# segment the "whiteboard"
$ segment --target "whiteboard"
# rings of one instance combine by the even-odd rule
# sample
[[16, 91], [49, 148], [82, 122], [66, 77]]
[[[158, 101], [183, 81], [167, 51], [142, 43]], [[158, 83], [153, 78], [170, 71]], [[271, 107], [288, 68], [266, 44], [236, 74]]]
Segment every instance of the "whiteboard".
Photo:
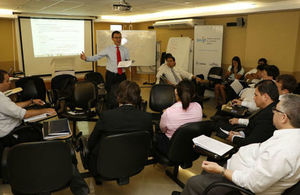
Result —
[[207, 75], [210, 69], [211, 68], [217, 66], [217, 67], [221, 67], [222, 54], [223, 34], [223, 26], [221, 25], [196, 25], [194, 29], [194, 37], [195, 41], [194, 46], [194, 73], [197, 74], [203, 74], [207, 79]]
[[[121, 30], [122, 36], [122, 41], [121, 45], [125, 46], [129, 51], [130, 59], [135, 61], [133, 66], [156, 66], [156, 31], [150, 30], [152, 31], [142, 30]], [[97, 52], [101, 51], [107, 47], [113, 44], [111, 37], [112, 31], [108, 30], [97, 30], [96, 33]], [[103, 59], [98, 60], [98, 66], [106, 66], [106, 58], [101, 58]]]
[[192, 52], [192, 42], [191, 38], [187, 37], [171, 37], [169, 39], [166, 52], [169, 53], [170, 53], [175, 57], [176, 63], [176, 67], [188, 72], [192, 72], [191, 63], [190, 63], [192, 60], [191, 56]]

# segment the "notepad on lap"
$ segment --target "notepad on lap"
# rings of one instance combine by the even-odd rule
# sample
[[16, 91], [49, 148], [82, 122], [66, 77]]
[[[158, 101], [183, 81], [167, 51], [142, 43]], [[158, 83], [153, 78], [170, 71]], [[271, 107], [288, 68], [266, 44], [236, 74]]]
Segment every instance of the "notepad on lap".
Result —
[[220, 156], [222, 156], [228, 152], [233, 149], [233, 146], [229, 145], [214, 139], [206, 136], [204, 135], [202, 135], [192, 139], [195, 145], [204, 149], [208, 151], [216, 154]]

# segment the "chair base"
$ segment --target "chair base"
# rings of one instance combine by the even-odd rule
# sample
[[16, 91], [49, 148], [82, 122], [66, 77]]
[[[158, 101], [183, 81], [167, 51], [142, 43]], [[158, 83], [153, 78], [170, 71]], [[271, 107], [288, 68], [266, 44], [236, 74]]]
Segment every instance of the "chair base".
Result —
[[181, 182], [178, 178], [178, 172], [179, 166], [175, 166], [172, 174], [170, 171], [166, 170], [166, 175], [169, 177], [178, 185], [183, 189], [185, 186], [185, 184]]

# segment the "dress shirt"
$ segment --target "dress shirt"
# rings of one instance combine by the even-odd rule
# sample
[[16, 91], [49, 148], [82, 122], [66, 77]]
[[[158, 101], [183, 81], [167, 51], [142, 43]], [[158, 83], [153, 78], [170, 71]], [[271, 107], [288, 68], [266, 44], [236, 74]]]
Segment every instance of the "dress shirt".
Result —
[[[184, 79], [188, 79], [191, 80], [193, 76], [194, 75], [190, 73], [182, 70], [178, 68], [175, 67], [171, 68], [166, 64], [162, 64], [164, 65], [160, 66], [158, 72], [156, 76], [157, 78], [157, 83], [159, 83], [160, 78], [164, 75], [168, 81], [175, 85], [179, 83], [179, 82]], [[174, 72], [179, 79], [178, 83], [177, 81], [176, 83], [176, 78], [175, 78], [173, 73]], [[173, 70], [173, 72], [172, 73], [172, 68]]]
[[[235, 80], [235, 76], [234, 73], [231, 73], [228, 78], [230, 80]], [[241, 69], [237, 74], [240, 75], [244, 75], [244, 70], [242, 66]], [[231, 64], [228, 68], [228, 72], [231, 72], [231, 68], [232, 66]]]
[[243, 106], [248, 108], [250, 112], [253, 112], [258, 110], [259, 108], [257, 107], [255, 102], [254, 99], [255, 88], [253, 88], [249, 87], [251, 88], [246, 88], [241, 91], [240, 94], [241, 99], [243, 99], [242, 103], [240, 104]]
[[[117, 66], [117, 50], [116, 45], [113, 45], [106, 48], [96, 55], [92, 56], [86, 57], [86, 61], [90, 62], [91, 61], [96, 61], [104, 57], [108, 58], [107, 59], [107, 62], [106, 69], [111, 72], [116, 73], [118, 73]], [[129, 60], [129, 54], [128, 49], [123, 46], [119, 46], [119, 48], [121, 56], [121, 60], [124, 61]], [[124, 72], [125, 72], [124, 68], [123, 71]]]
[[170, 107], [166, 109], [166, 111], [162, 114], [160, 122], [160, 127], [161, 131], [165, 133], [170, 140], [172, 136], [178, 128], [182, 125], [187, 123], [201, 121], [202, 119], [202, 110], [201, 105], [196, 102], [191, 102], [189, 106], [185, 111], [182, 107], [182, 103], [179, 101], [174, 104]]
[[0, 93], [0, 138], [5, 136], [9, 134], [13, 129], [21, 124], [22, 120], [23, 119], [26, 112], [26, 110], [20, 107], [14, 103], [11, 99], [7, 97], [1, 92]]
[[271, 138], [261, 144], [257, 143], [241, 147], [238, 152], [231, 157], [227, 162], [227, 168], [233, 171], [232, 180], [235, 184], [248, 189], [257, 194], [270, 195], [276, 195], [281, 194], [285, 189], [289, 188], [298, 182], [300, 178], [300, 135], [300, 128], [296, 129], [286, 129], [276, 130]]

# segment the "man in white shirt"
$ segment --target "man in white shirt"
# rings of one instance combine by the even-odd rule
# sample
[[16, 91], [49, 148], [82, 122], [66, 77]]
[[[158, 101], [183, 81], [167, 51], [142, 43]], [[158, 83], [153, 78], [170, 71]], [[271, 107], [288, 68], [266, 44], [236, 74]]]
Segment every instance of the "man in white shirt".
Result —
[[[6, 71], [0, 69], [0, 140], [9, 139], [10, 143], [4, 144], [10, 146], [12, 142], [17, 143], [22, 142], [27, 140], [20, 140], [22, 139], [21, 135], [20, 137], [14, 136], [16, 140], [12, 140], [12, 138], [10, 133], [19, 126], [21, 125], [23, 119], [27, 118], [41, 114], [47, 113], [50, 115], [55, 115], [56, 111], [52, 108], [38, 109], [26, 110], [24, 108], [32, 104], [41, 105], [46, 104], [42, 100], [38, 99], [34, 99], [23, 102], [13, 103], [10, 98], [5, 96], [3, 92], [4, 92], [10, 89], [10, 84], [9, 77]], [[30, 136], [27, 137], [30, 139]]]
[[126, 61], [130, 59], [128, 49], [121, 45], [122, 36], [120, 32], [115, 30], [112, 34], [112, 40], [114, 44], [106, 48], [102, 51], [96, 55], [87, 57], [83, 51], [79, 57], [83, 60], [88, 61], [86, 62], [96, 61], [104, 57], [107, 57], [106, 74], [105, 78], [106, 86], [106, 90], [109, 92], [112, 86], [118, 84], [124, 80], [126, 80], [125, 69], [121, 68], [118, 68], [118, 63], [121, 61]]
[[[201, 164], [205, 172], [200, 175], [195, 176], [189, 179], [182, 193], [177, 192], [173, 192], [172, 195], [201, 195], [206, 187], [212, 183], [218, 181], [222, 181], [235, 184], [251, 191], [256, 194], [271, 195], [275, 195], [282, 194], [287, 189], [299, 182], [300, 178], [300, 120], [300, 95], [288, 94], [282, 96], [281, 101], [273, 109], [274, 114], [273, 118], [273, 122], [277, 129], [272, 137], [263, 143], [258, 144], [253, 144], [243, 147], [227, 161], [227, 165], [223, 167], [214, 162], [205, 161]], [[217, 187], [208, 194], [213, 194], [220, 195], [228, 193], [229, 189], [222, 187]]]
[[174, 66], [176, 66], [175, 58], [170, 54], [166, 54], [166, 63], [159, 67], [159, 68], [157, 75], [156, 74], [157, 82], [158, 84], [160, 80], [161, 79], [167, 83], [173, 85], [174, 85], [178, 84], [181, 80], [185, 79], [189, 79], [190, 80], [195, 79], [197, 83], [203, 82], [201, 79], [188, 72], [182, 70]]

